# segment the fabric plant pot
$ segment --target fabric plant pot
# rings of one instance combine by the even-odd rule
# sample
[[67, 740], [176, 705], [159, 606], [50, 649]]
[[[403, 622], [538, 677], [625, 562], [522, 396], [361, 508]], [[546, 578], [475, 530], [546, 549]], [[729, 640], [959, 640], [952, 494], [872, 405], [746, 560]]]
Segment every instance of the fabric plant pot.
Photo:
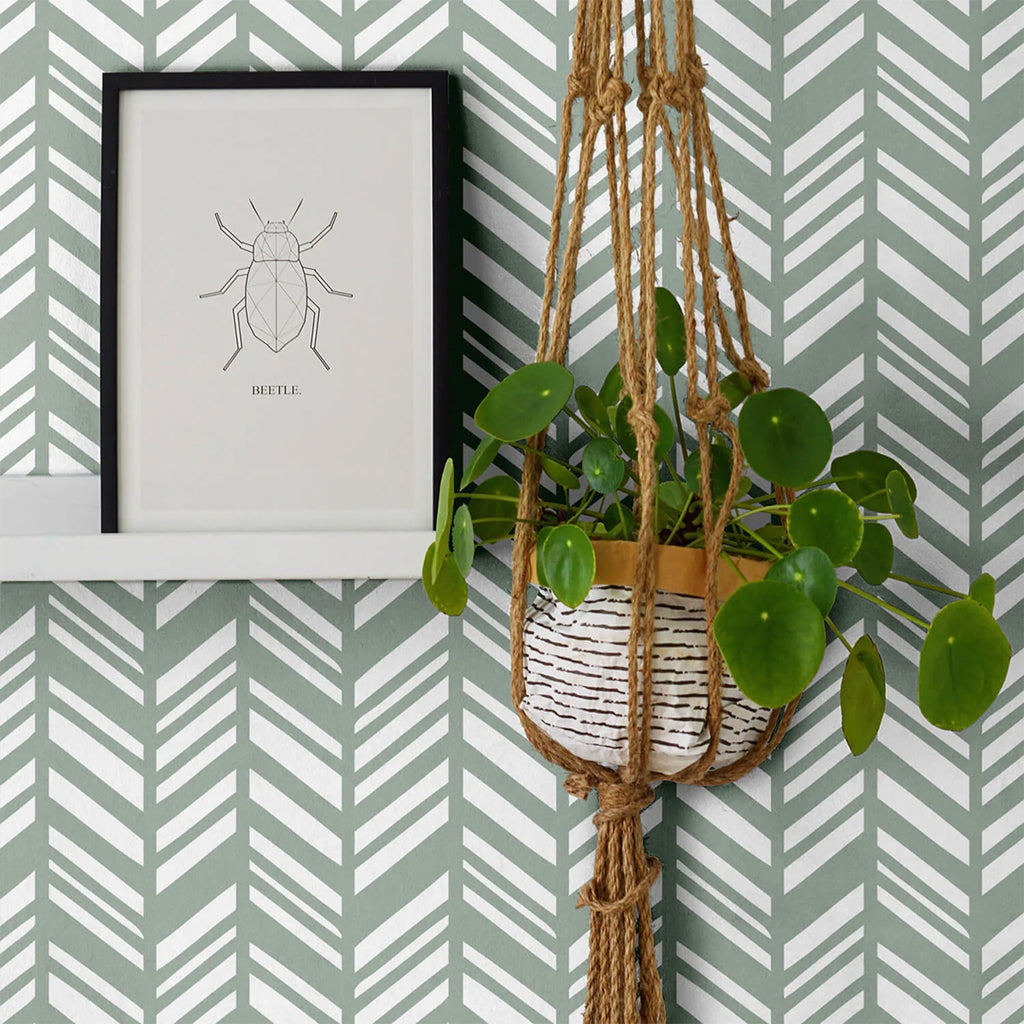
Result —
[[[547, 587], [540, 587], [526, 615], [524, 630], [524, 672], [526, 693], [520, 708], [537, 726], [576, 755], [613, 767], [627, 762], [628, 655], [636, 545], [631, 542], [605, 541], [593, 543], [598, 563], [594, 586], [582, 604], [573, 609], [561, 604]], [[656, 557], [657, 591], [655, 619], [650, 769], [669, 775], [697, 761], [709, 743], [706, 618], [704, 592], [705, 552], [701, 549], [659, 546]], [[770, 712], [743, 696], [726, 669], [722, 681], [722, 723], [716, 767], [732, 762], [749, 750], [766, 728]], [[734, 558], [742, 577], [723, 560], [719, 567], [719, 600], [723, 600], [746, 580], [761, 579], [768, 563]]]

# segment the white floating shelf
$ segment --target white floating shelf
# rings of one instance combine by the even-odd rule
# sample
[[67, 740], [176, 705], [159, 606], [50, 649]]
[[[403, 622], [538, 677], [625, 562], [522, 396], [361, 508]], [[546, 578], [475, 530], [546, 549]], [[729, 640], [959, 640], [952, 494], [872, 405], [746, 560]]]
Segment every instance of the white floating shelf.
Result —
[[433, 538], [432, 531], [381, 531], [367, 532], [107, 534], [99, 533], [99, 477], [0, 477], [0, 581], [89, 581], [285, 579], [415, 578], [420, 575], [424, 552]]

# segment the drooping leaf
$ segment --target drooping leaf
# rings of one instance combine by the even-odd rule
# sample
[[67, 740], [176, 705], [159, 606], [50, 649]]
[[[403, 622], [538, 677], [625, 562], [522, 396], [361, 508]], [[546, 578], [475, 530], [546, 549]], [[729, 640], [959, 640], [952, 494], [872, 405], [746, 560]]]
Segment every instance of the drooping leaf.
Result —
[[891, 511], [886, 490], [886, 478], [891, 471], [899, 471], [904, 475], [912, 501], [916, 499], [917, 492], [915, 483], [908, 472], [895, 460], [883, 454], [868, 450], [861, 450], [833, 459], [831, 466], [831, 473], [838, 487], [856, 502], [869, 510], [885, 513]]
[[865, 752], [874, 739], [884, 715], [886, 690], [884, 667], [876, 646], [870, 637], [865, 635], [857, 641], [848, 657], [841, 682], [840, 698], [843, 734], [852, 753], [857, 756]]
[[918, 537], [918, 528], [914, 506], [914, 500], [910, 493], [906, 476], [899, 470], [893, 470], [886, 477], [885, 486], [889, 504], [893, 513], [897, 515], [896, 523], [901, 532], [910, 539]]
[[618, 404], [624, 385], [618, 361], [609, 371], [599, 391], [599, 398], [606, 407], [612, 407]]
[[508, 442], [518, 441], [531, 437], [548, 426], [563, 407], [573, 391], [573, 375], [557, 362], [545, 361], [523, 366], [498, 383], [485, 397], [475, 411], [475, 422], [480, 428], [495, 437]]
[[578, 409], [586, 421], [599, 433], [610, 436], [612, 430], [607, 408], [598, 395], [590, 388], [584, 385], [577, 388], [575, 394]]
[[584, 452], [582, 462], [583, 471], [591, 488], [601, 494], [612, 493], [620, 487], [625, 478], [627, 470], [626, 464], [618, 454], [619, 448], [610, 438], [599, 438], [590, 442]]
[[563, 524], [550, 528], [538, 553], [538, 566], [543, 565], [543, 577], [559, 601], [571, 608], [577, 607], [586, 597], [593, 583], [596, 570], [596, 557], [590, 539], [584, 531], [574, 524]]
[[968, 596], [992, 614], [994, 610], [995, 594], [996, 587], [994, 578], [988, 573], [983, 573], [972, 582]]
[[674, 480], [669, 480], [659, 484], [657, 490], [658, 499], [661, 504], [679, 512], [684, 508], [691, 493], [686, 486]]
[[[614, 412], [613, 427], [615, 436], [627, 456], [634, 461], [637, 457], [637, 442], [634, 430], [628, 419], [629, 412], [632, 408], [632, 400], [628, 395], [619, 403]], [[658, 429], [658, 436], [655, 442], [654, 451], [655, 462], [660, 461], [671, 449], [675, 441], [675, 430], [670, 418], [660, 405], [654, 405], [653, 416]]]
[[927, 633], [921, 652], [918, 681], [918, 701], [925, 718], [937, 727], [952, 730], [962, 730], [977, 720], [993, 702], [1000, 691], [1008, 670], [1011, 653], [1010, 645], [991, 613], [976, 601], [969, 598], [951, 602], [936, 615]]
[[720, 391], [729, 402], [732, 409], [737, 409], [752, 392], [751, 382], [740, 372], [734, 371], [720, 381]]
[[579, 474], [574, 468], [552, 457], [544, 455], [541, 461], [543, 471], [558, 485], [571, 490], [579, 486]]
[[605, 511], [602, 521], [610, 539], [633, 539], [636, 527], [635, 518], [630, 507], [617, 503], [612, 505]]
[[475, 553], [474, 530], [471, 514], [467, 504], [460, 504], [454, 515], [452, 533], [454, 560], [463, 578], [468, 578], [471, 571]]
[[787, 388], [778, 388], [752, 395], [743, 403], [738, 420], [740, 441], [744, 456], [753, 470], [770, 481], [789, 487], [797, 487], [815, 479], [828, 462], [832, 449], [832, 430], [826, 415], [813, 399], [798, 390]]
[[432, 543], [425, 554], [422, 577], [424, 589], [430, 601], [439, 611], [451, 616], [459, 615], [465, 608], [468, 598], [468, 589], [466, 581], [456, 564], [454, 556], [450, 553], [442, 560], [440, 569], [436, 574], [432, 574], [432, 568], [436, 546]]
[[453, 483], [454, 469], [453, 461], [449, 457], [444, 466], [439, 486], [433, 559], [430, 569], [430, 578], [431, 582], [437, 579], [443, 561], [450, 549], [450, 535], [454, 506], [454, 487]]
[[866, 522], [860, 547], [851, 563], [867, 583], [877, 586], [881, 585], [888, 577], [892, 569], [894, 556], [894, 546], [892, 536], [888, 529], [882, 522]]
[[831, 490], [816, 490], [804, 494], [791, 505], [787, 520], [788, 531], [793, 544], [798, 547], [817, 547], [824, 551], [836, 566], [848, 563], [854, 558], [862, 541], [864, 524], [855, 502], [845, 494]]
[[[732, 451], [727, 445], [716, 443], [710, 447], [711, 467], [711, 484], [713, 500], [718, 500], [727, 492], [732, 470]], [[700, 452], [698, 448], [689, 454], [684, 464], [684, 480], [688, 488], [697, 496], [701, 496], [701, 471]]]
[[795, 587], [776, 580], [762, 580], [742, 585], [721, 606], [714, 620], [714, 635], [736, 684], [751, 700], [765, 707], [781, 707], [799, 695], [813, 679], [821, 663], [825, 648], [825, 636], [823, 620], [815, 604]]
[[463, 490], [483, 473], [492, 464], [501, 444], [501, 440], [486, 434], [479, 443], [464, 470], [460, 483], [459, 489]]
[[776, 580], [794, 586], [812, 600], [822, 616], [828, 615], [834, 603], [838, 585], [835, 569], [829, 556], [817, 547], [802, 547], [785, 556], [770, 567], [764, 578]]
[[679, 303], [670, 290], [658, 286], [655, 290], [656, 322], [656, 341], [657, 359], [663, 371], [673, 377], [686, 362], [686, 345], [684, 316]]
[[514, 530], [517, 513], [517, 503], [506, 499], [519, 499], [519, 484], [511, 478], [503, 475], [486, 479], [480, 484], [469, 500], [469, 510], [472, 517], [476, 534], [483, 543], [490, 543], [510, 537]]

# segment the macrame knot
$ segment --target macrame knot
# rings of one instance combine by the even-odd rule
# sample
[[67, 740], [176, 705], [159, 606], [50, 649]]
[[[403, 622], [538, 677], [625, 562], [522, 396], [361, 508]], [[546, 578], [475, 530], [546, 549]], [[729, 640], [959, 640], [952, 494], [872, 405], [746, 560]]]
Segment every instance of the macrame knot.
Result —
[[638, 107], [645, 116], [652, 103], [664, 107], [672, 106], [678, 109], [684, 105], [685, 98], [679, 82], [674, 76], [662, 71], [657, 71], [647, 75], [643, 85], [643, 92], [637, 102]]
[[576, 908], [589, 906], [592, 912], [607, 913], [626, 911], [633, 913], [637, 906], [659, 877], [661, 872], [661, 865], [657, 858], [647, 855], [646, 860], [647, 872], [619, 898], [612, 900], [602, 898], [597, 891], [599, 884], [597, 879], [593, 878], [582, 886], [579, 892]]
[[688, 399], [686, 408], [689, 416], [695, 423], [706, 423], [721, 428], [728, 420], [732, 408], [728, 400], [720, 394], [713, 397], [703, 398], [695, 397]]
[[755, 357], [743, 357], [737, 367], [738, 371], [746, 377], [755, 391], [761, 391], [769, 387], [770, 379], [767, 373]]
[[640, 812], [654, 800], [654, 789], [648, 783], [630, 783], [614, 781], [597, 784], [600, 809], [593, 819], [595, 824], [600, 827], [603, 823], [619, 821], [634, 817], [639, 817]]
[[573, 67], [567, 79], [567, 91], [570, 97], [575, 98], [588, 94], [591, 90], [594, 76], [592, 68], [585, 66], [578, 69]]
[[599, 92], [594, 93], [587, 97], [587, 103], [586, 112], [589, 119], [600, 124], [606, 124], [611, 122], [617, 110], [623, 107], [631, 92], [630, 88], [626, 82], [620, 78], [611, 77], [605, 81]]
[[627, 414], [627, 419], [635, 434], [638, 449], [643, 448], [641, 443], [644, 438], [650, 438], [651, 448], [657, 440], [659, 435], [659, 429], [652, 413], [633, 405]]
[[579, 772], [571, 772], [567, 776], [563, 784], [565, 790], [572, 796], [578, 799], [584, 800], [588, 797], [591, 790], [597, 786], [597, 780], [588, 774]]
[[703, 65], [698, 55], [692, 54], [683, 64], [685, 79], [690, 88], [697, 91], [701, 90], [706, 83], [706, 73]]

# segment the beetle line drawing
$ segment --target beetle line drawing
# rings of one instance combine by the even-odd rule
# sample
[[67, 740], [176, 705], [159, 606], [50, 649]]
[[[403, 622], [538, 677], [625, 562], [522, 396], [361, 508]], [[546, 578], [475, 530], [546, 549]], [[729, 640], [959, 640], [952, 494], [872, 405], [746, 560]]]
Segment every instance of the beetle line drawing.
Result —
[[244, 242], [223, 224], [218, 212], [214, 215], [218, 229], [252, 258], [249, 265], [236, 270], [219, 290], [200, 294], [200, 299], [224, 294], [240, 278], [245, 278], [245, 295], [232, 309], [236, 348], [223, 367], [225, 372], [242, 349], [242, 319], [244, 315], [252, 334], [276, 353], [299, 335], [305, 325], [308, 314], [312, 314], [310, 348], [327, 371], [330, 367], [317, 347], [320, 307], [309, 295], [307, 277], [315, 280], [331, 295], [352, 298], [352, 293], [334, 290], [316, 269], [302, 265], [300, 256], [311, 249], [331, 231], [337, 219], [336, 211], [327, 225], [309, 241], [300, 243], [289, 227], [302, 204], [302, 199], [288, 221], [264, 221], [250, 198], [250, 205], [263, 227], [252, 243]]

